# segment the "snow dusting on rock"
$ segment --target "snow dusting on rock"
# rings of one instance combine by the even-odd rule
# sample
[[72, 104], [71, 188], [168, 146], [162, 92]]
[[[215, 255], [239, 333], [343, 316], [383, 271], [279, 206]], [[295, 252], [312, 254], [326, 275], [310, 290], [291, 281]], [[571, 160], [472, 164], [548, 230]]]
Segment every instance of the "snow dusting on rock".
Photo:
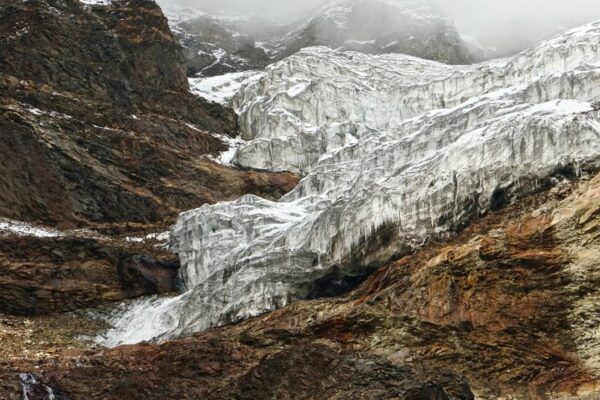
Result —
[[58, 230], [50, 228], [32, 225], [24, 222], [5, 219], [0, 219], [0, 234], [10, 234], [20, 236], [24, 236], [42, 238], [55, 238], [64, 236], [64, 234]]
[[88, 5], [96, 5], [107, 6], [112, 4], [112, 0], [78, 0], [82, 3]]

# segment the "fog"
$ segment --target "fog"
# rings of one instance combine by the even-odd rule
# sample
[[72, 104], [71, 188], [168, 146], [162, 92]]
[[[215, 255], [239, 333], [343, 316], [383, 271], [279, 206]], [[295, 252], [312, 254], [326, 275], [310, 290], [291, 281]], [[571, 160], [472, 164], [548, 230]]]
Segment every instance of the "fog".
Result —
[[600, 19], [600, 0], [438, 0], [438, 4], [454, 21], [458, 29], [461, 33], [472, 37], [482, 44], [508, 50], [514, 48], [530, 45], [568, 29]]
[[[527, 46], [569, 28], [600, 19], [600, 0], [432, 0], [454, 21], [461, 34], [471, 37], [484, 46], [491, 46], [508, 50]], [[283, 18], [299, 18], [328, 0], [158, 0], [163, 5], [176, 3], [214, 13], [237, 14], [279, 15]]]

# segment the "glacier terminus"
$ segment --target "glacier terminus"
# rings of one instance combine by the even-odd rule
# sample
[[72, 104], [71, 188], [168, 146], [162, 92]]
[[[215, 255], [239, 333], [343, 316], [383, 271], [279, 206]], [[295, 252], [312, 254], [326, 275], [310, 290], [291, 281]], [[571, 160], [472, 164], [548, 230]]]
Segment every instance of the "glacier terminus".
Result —
[[314, 294], [314, 282], [327, 276], [358, 275], [395, 257], [414, 252], [430, 239], [450, 236], [469, 222], [520, 197], [600, 167], [600, 22], [577, 28], [512, 57], [473, 65], [449, 65], [398, 54], [371, 55], [319, 47], [306, 48], [256, 73], [231, 76], [245, 81], [235, 85], [236, 93], [225, 96], [238, 114], [242, 140], [231, 162], [241, 167], [272, 171], [291, 171], [304, 177], [298, 186], [276, 203], [252, 195], [182, 213], [170, 232], [170, 247], [180, 257], [182, 294], [176, 297], [144, 299], [125, 306], [110, 318], [113, 328], [97, 340], [108, 345], [168, 339], [262, 314]]

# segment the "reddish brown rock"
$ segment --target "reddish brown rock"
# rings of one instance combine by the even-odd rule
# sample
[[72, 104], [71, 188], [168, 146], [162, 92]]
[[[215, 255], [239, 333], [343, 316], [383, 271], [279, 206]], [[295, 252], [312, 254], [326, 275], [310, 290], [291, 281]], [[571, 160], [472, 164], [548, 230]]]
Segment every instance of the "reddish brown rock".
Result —
[[165, 251], [153, 250], [125, 242], [87, 239], [61, 238], [1, 237], [0, 242], [0, 313], [19, 315], [34, 315], [72, 311], [145, 295], [174, 292], [179, 264], [175, 256]]

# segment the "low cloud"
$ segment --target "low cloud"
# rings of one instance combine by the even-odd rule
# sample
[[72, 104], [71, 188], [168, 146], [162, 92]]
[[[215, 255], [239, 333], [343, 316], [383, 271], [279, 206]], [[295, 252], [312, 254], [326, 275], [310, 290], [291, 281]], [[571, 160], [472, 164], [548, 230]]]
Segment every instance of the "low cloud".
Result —
[[[456, 24], [461, 33], [474, 39], [483, 45], [508, 50], [520, 48], [530, 45], [567, 29], [600, 19], [600, 0], [434, 0], [430, 0], [435, 2]], [[201, 9], [207, 12], [229, 14], [254, 14], [270, 16], [280, 15], [286, 18], [300, 18], [311, 10], [328, 1], [325, 0], [159, 0], [161, 4], [178, 4]]]

